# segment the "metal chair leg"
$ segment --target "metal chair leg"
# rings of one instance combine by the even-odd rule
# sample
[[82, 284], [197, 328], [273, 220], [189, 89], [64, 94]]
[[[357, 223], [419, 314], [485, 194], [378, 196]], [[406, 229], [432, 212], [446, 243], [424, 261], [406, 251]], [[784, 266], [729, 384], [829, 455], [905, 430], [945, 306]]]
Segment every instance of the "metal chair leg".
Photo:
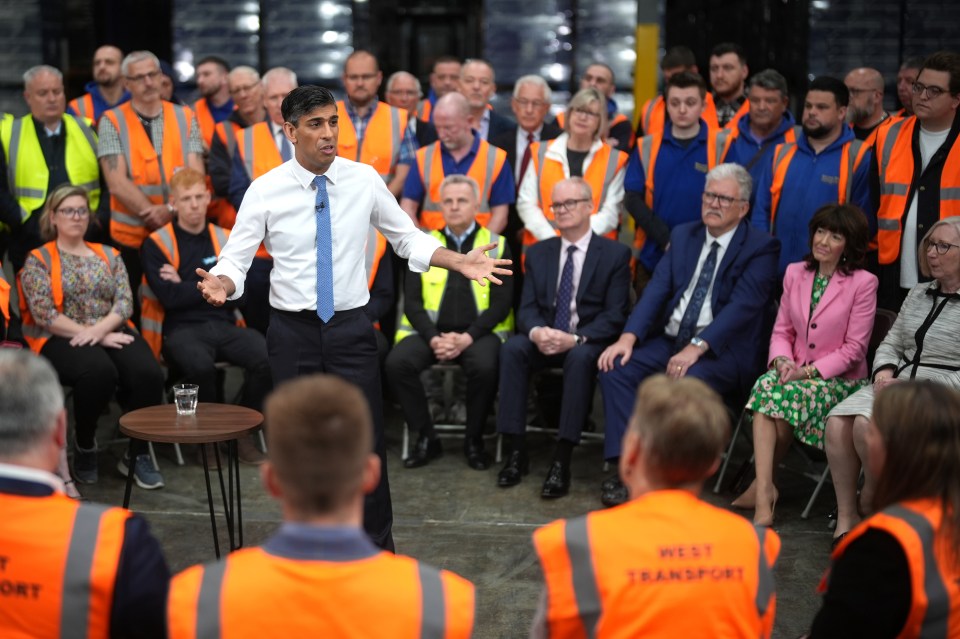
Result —
[[746, 410], [745, 408], [741, 413], [737, 421], [729, 444], [725, 453], [722, 465], [716, 482], [713, 491], [716, 495], [720, 493], [723, 481], [732, 456], [733, 451], [740, 433]]

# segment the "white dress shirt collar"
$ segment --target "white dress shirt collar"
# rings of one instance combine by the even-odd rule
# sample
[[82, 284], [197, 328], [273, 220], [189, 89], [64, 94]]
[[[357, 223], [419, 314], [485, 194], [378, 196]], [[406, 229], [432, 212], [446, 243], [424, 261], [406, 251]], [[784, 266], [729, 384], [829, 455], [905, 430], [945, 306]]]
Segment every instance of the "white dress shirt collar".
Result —
[[0, 463], [0, 476], [5, 478], [42, 484], [49, 486], [56, 492], [64, 492], [64, 485], [61, 479], [50, 472], [18, 465]]

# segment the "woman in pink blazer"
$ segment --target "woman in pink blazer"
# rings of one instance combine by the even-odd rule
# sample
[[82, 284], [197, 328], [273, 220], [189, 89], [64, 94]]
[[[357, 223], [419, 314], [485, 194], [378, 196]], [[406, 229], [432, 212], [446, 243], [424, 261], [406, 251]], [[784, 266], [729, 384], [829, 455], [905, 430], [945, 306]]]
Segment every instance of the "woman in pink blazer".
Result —
[[746, 407], [752, 410], [756, 476], [753, 484], [732, 504], [736, 507], [755, 508], [754, 524], [771, 526], [778, 493], [774, 484], [774, 470], [788, 450], [793, 436], [812, 446], [823, 448], [824, 424], [830, 409], [866, 383], [867, 370], [865, 358], [876, 307], [877, 278], [863, 269], [869, 237], [869, 230], [864, 214], [855, 206], [830, 204], [818, 210], [809, 223], [811, 253], [803, 261], [789, 265], [785, 273], [783, 294], [770, 345], [768, 370], [755, 383]]

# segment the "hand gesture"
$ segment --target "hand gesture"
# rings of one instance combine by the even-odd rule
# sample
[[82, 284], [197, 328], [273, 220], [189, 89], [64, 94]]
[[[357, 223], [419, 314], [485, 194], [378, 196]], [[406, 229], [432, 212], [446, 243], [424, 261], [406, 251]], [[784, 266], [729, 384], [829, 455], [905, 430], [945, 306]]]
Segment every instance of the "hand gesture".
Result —
[[503, 267], [512, 265], [512, 261], [507, 259], [497, 259], [489, 257], [486, 252], [497, 248], [498, 243], [493, 243], [475, 248], [465, 255], [459, 269], [460, 273], [469, 279], [474, 280], [484, 286], [486, 281], [499, 285], [503, 283], [495, 275], [511, 275], [512, 271]]
[[200, 268], [196, 268], [196, 274], [202, 279], [196, 284], [204, 299], [213, 306], [222, 306], [225, 302], [228, 296], [224, 283], [219, 278]]

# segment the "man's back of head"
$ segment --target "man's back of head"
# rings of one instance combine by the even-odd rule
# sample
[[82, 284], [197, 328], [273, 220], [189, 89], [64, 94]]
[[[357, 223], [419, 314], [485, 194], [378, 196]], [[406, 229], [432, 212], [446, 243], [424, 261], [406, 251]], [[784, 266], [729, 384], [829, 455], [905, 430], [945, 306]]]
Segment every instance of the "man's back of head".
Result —
[[0, 349], [0, 462], [28, 466], [52, 472], [56, 465], [63, 433], [65, 420], [63, 395], [56, 372], [46, 360], [26, 350]]

